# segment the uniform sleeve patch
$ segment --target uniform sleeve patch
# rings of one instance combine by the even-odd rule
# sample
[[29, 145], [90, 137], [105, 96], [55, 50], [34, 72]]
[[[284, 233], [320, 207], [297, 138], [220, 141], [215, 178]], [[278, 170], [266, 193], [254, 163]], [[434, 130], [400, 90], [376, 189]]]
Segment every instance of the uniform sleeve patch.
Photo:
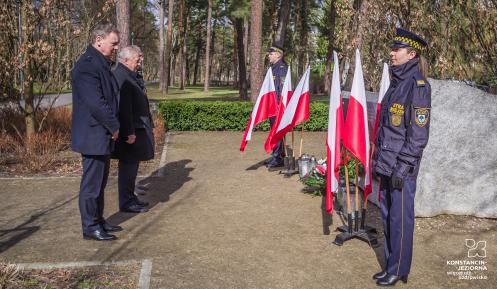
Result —
[[424, 127], [429, 121], [429, 109], [427, 108], [415, 108], [415, 123], [420, 127]]
[[424, 86], [425, 85], [425, 81], [423, 80], [418, 80], [416, 81], [418, 86]]

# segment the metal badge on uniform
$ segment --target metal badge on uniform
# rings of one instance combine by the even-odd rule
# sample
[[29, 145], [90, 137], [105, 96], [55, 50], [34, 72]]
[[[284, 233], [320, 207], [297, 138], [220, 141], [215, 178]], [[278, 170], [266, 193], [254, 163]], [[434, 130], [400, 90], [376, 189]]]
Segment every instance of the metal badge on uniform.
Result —
[[415, 108], [415, 121], [418, 126], [423, 127], [429, 122], [429, 109], [427, 108]]
[[389, 110], [391, 114], [391, 121], [393, 126], [400, 126], [402, 122], [402, 120], [404, 113], [404, 106], [400, 104], [396, 103], [393, 103]]
[[400, 126], [402, 120], [402, 116], [401, 116], [397, 114], [392, 114], [391, 121], [392, 121], [392, 125], [395, 126]]

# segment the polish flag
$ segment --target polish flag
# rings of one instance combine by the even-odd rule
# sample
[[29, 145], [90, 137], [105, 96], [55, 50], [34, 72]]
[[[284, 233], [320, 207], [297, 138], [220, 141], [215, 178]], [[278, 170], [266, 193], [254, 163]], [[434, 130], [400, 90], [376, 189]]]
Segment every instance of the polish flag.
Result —
[[390, 85], [389, 66], [385, 63], [384, 62], [383, 72], [381, 81], [380, 86], [378, 99], [376, 107], [376, 113], [375, 122], [373, 130], [373, 134], [371, 140], [374, 143], [376, 139], [379, 122], [381, 106], [382, 99], [383, 99]]
[[287, 72], [283, 86], [279, 104], [277, 117], [275, 123], [271, 129], [264, 145], [265, 151], [269, 154], [273, 149], [277, 145], [271, 146], [271, 140], [275, 133], [277, 128], [277, 124], [278, 124], [285, 110], [287, 105], [291, 98], [292, 94], [292, 89], [291, 72], [289, 67]]
[[365, 173], [364, 191], [365, 199], [372, 189], [371, 184], [370, 157], [370, 140], [368, 128], [367, 105], [362, 67], [359, 50], [357, 48], [355, 58], [355, 69], [351, 92], [349, 100], [343, 137], [343, 146], [351, 152], [363, 165]]
[[267, 72], [254, 107], [246, 128], [240, 147], [240, 151], [244, 151], [248, 141], [250, 141], [253, 129], [256, 125], [265, 120], [277, 114], [277, 107], [276, 92], [274, 84], [272, 71], [270, 67]]
[[280, 102], [280, 105], [284, 105], [283, 106], [285, 109], [287, 105], [291, 98], [292, 94], [292, 88], [291, 71], [289, 66], [287, 72], [285, 79], [282, 90]]
[[328, 131], [326, 144], [327, 148], [327, 171], [326, 194], [326, 211], [331, 215], [333, 211], [333, 192], [338, 191], [339, 170], [339, 166], [341, 163], [341, 150], [340, 152], [344, 122], [339, 71], [339, 64], [337, 54], [334, 50], [334, 62], [330, 96], [329, 114], [328, 123]]
[[309, 85], [310, 67], [308, 67], [298, 84], [280, 119], [275, 124], [276, 130], [270, 141], [271, 148], [273, 147], [283, 138], [285, 134], [293, 129], [297, 125], [309, 119], [309, 99], [310, 101]]

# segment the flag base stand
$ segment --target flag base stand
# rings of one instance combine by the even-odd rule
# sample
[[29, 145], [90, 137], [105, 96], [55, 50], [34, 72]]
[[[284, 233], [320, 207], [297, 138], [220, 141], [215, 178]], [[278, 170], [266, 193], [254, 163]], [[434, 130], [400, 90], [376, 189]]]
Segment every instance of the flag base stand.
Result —
[[280, 171], [280, 174], [284, 174], [284, 177], [290, 177], [295, 174], [299, 172], [295, 168], [295, 157], [291, 156], [286, 156], [284, 159], [284, 169]]
[[[333, 242], [336, 246], [342, 246], [345, 242], [350, 240], [356, 238], [367, 243], [372, 247], [375, 247], [379, 245], [377, 238], [377, 233], [376, 229], [368, 226], [364, 225], [364, 218], [359, 218], [358, 211], [355, 211], [355, 223], [353, 227], [352, 214], [348, 213], [348, 224], [339, 227], [335, 230], [343, 233], [338, 234]], [[359, 229], [359, 219], [361, 220], [361, 225]], [[365, 216], [365, 209], [363, 209], [363, 216]]]

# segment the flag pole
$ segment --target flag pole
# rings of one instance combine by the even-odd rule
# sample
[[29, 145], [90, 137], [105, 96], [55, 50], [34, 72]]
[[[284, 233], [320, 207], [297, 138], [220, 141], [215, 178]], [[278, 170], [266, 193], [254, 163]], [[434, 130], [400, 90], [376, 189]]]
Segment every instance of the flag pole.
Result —
[[[361, 230], [364, 230], [365, 228], [365, 219], [366, 215], [368, 198], [367, 197], [365, 193], [364, 191], [363, 204], [361, 219]], [[369, 161], [370, 166], [372, 165], [373, 153], [375, 150], [375, 145], [376, 144], [372, 143], [370, 157], [370, 163]], [[372, 186], [372, 173], [371, 175], [371, 180], [370, 178], [371, 188]], [[365, 173], [366, 175], [366, 170]]]
[[347, 150], [345, 150], [344, 167], [345, 171], [346, 187], [346, 199], [347, 211], [348, 217], [347, 215], [348, 225], [348, 233], [352, 234], [352, 220], [350, 198], [350, 188], [348, 170], [348, 162], [347, 158], [348, 158]]
[[306, 123], [302, 123], [301, 136], [300, 143], [300, 147], [299, 156], [303, 155], [302, 154], [303, 139], [304, 131], [304, 124]]
[[286, 156], [288, 157], [288, 154], [286, 144], [286, 136], [284, 136], [283, 139], [283, 144], [285, 155]]
[[292, 157], [296, 157], [294, 155], [294, 132], [292, 128]]
[[354, 157], [355, 163], [355, 181], [354, 179], [355, 185], [355, 201], [354, 205], [355, 213], [354, 211], [355, 221], [355, 231], [358, 231], [359, 227], [358, 219], [359, 217], [359, 196], [358, 175], [359, 160], [358, 159]]

